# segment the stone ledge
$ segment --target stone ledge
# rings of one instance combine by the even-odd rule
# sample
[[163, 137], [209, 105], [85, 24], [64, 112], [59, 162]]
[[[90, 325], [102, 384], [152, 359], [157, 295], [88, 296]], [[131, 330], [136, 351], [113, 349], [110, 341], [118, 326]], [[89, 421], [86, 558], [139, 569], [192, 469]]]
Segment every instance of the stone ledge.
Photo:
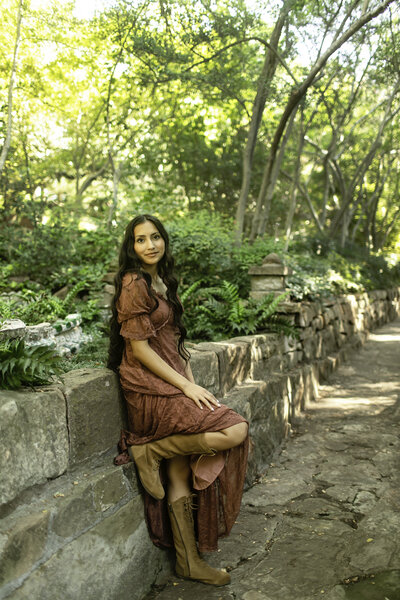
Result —
[[107, 456], [100, 465], [86, 465], [64, 475], [36, 489], [34, 493], [26, 498], [12, 513], [2, 519], [0, 527], [0, 537], [2, 541], [0, 552], [0, 585], [6, 585], [15, 580], [24, 579], [32, 569], [36, 569], [74, 540], [84, 535], [119, 510], [123, 506], [135, 500], [141, 520], [143, 516], [143, 509], [132, 462], [119, 468], [113, 465], [111, 456]]
[[122, 597], [128, 597], [133, 600], [141, 600], [149, 588], [149, 582], [154, 581], [161, 571], [165, 574], [172, 572], [166, 553], [162, 553], [151, 543], [143, 518], [142, 501], [140, 497], [135, 497], [117, 511], [80, 536], [61, 548], [47, 560], [42, 563], [29, 577], [7, 596], [10, 600], [38, 599], [43, 600], [75, 600], [83, 598], [90, 600], [105, 598], [109, 600], [118, 600]]

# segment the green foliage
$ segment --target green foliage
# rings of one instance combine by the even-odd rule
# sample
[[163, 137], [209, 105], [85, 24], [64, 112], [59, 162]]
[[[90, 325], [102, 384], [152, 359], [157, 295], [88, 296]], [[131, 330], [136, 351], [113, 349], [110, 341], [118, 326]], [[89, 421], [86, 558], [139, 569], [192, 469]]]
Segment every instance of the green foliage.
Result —
[[58, 319], [62, 319], [72, 312], [80, 312], [84, 320], [92, 321], [99, 315], [100, 310], [97, 304], [96, 300], [80, 301], [76, 301], [77, 295], [88, 286], [85, 282], [80, 282], [74, 285], [63, 300], [44, 291], [38, 294], [30, 290], [25, 290], [15, 294], [9, 301], [0, 298], [0, 312], [3, 316], [3, 320], [14, 318], [21, 319], [26, 325], [34, 325], [46, 321], [52, 322]]
[[369, 253], [357, 246], [350, 246], [345, 249], [337, 248], [335, 242], [331, 240], [322, 240], [318, 238], [307, 238], [293, 246], [292, 251], [285, 256], [285, 261], [293, 270], [293, 274], [287, 278], [287, 287], [293, 299], [299, 300], [306, 299], [314, 299], [319, 297], [345, 293], [355, 293], [375, 289], [389, 288], [400, 284], [400, 263], [392, 266], [384, 256]]
[[213, 285], [216, 279], [230, 281], [237, 286], [240, 297], [247, 298], [250, 288], [250, 279], [248, 273], [248, 268], [254, 265], [261, 264], [266, 255], [272, 252], [279, 252], [283, 244], [268, 237], [257, 239], [253, 245], [246, 241], [239, 247], [234, 245], [233, 232], [233, 222], [229, 219], [223, 219], [219, 214], [211, 214], [205, 211], [200, 211], [193, 215], [190, 214], [168, 224], [168, 230], [170, 234], [172, 251], [176, 262], [181, 287], [184, 291], [201, 278], [203, 285]]
[[171, 240], [171, 245], [176, 263], [178, 267], [178, 274], [183, 288], [189, 286], [197, 280], [200, 279], [211, 284], [215, 277], [221, 277], [231, 266], [231, 258], [233, 242], [232, 235], [232, 228], [229, 222], [224, 222], [218, 214], [214, 214], [204, 211], [200, 211], [194, 215], [190, 215], [168, 224], [168, 230]]
[[65, 226], [57, 223], [50, 225], [41, 225], [31, 229], [25, 229], [20, 227], [4, 225], [0, 228], [0, 261], [1, 269], [7, 277], [14, 275], [29, 275], [30, 279], [51, 289], [56, 290], [67, 284], [71, 285], [83, 281], [93, 288], [98, 287], [102, 276], [111, 262], [115, 262], [121, 232], [117, 230], [108, 231], [101, 225], [94, 231], [80, 230], [76, 224]]
[[185, 321], [188, 331], [189, 338], [194, 340], [223, 339], [240, 335], [247, 335], [266, 330], [296, 336], [296, 329], [283, 317], [277, 313], [279, 305], [288, 294], [283, 294], [275, 298], [273, 294], [267, 296], [261, 302], [253, 299], [243, 300], [239, 295], [238, 286], [225, 280], [212, 287], [203, 287], [201, 281], [195, 283], [186, 291], [182, 298], [185, 309]]
[[108, 353], [109, 339], [106, 331], [98, 326], [89, 325], [84, 331], [92, 336], [92, 340], [83, 345], [76, 354], [68, 357], [62, 357], [60, 361], [60, 368], [63, 372], [67, 372], [71, 370], [82, 368], [94, 368], [103, 367], [106, 365]]
[[17, 389], [23, 386], [45, 385], [51, 382], [53, 377], [61, 372], [60, 365], [60, 357], [56, 355], [51, 347], [45, 346], [27, 347], [23, 340], [10, 340], [0, 343], [0, 389]]

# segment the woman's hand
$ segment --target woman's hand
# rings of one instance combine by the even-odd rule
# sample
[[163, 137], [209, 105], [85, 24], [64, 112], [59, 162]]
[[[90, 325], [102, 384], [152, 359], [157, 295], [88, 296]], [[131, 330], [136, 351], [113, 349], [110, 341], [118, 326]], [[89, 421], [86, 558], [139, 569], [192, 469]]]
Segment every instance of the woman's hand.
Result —
[[192, 382], [188, 381], [182, 390], [185, 395], [189, 398], [193, 400], [197, 406], [201, 409], [203, 409], [203, 404], [208, 408], [213, 411], [215, 406], [216, 408], [220, 407], [220, 402], [215, 398], [213, 394], [204, 388]]

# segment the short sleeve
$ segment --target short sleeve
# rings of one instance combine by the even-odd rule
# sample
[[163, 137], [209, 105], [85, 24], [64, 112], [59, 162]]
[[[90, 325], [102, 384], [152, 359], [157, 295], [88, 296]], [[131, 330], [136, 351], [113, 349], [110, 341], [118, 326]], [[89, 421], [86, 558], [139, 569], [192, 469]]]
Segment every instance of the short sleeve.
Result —
[[144, 340], [156, 335], [154, 327], [150, 319], [150, 313], [153, 303], [149, 295], [146, 282], [144, 278], [138, 279], [135, 274], [126, 274], [123, 279], [121, 293], [117, 303], [118, 321], [121, 325], [120, 334], [125, 338], [136, 340]]

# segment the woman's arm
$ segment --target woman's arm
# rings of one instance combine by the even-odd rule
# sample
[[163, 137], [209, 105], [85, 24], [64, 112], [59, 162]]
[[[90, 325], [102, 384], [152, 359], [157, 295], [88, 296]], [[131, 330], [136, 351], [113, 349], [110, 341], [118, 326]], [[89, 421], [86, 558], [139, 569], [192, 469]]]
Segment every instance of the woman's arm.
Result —
[[193, 379], [188, 379], [180, 374], [163, 360], [149, 345], [147, 340], [130, 340], [133, 353], [138, 360], [155, 374], [179, 389], [188, 397], [193, 400], [198, 407], [202, 409], [202, 403], [210, 409], [214, 410], [213, 406], [217, 407], [220, 405], [217, 399], [207, 390], [195, 384], [189, 364], [190, 373], [186, 370], [188, 377]]
[[195, 380], [192, 371], [191, 366], [189, 360], [187, 362], [183, 361], [184, 363], [184, 365], [185, 373], [189, 381], [195, 384]]

